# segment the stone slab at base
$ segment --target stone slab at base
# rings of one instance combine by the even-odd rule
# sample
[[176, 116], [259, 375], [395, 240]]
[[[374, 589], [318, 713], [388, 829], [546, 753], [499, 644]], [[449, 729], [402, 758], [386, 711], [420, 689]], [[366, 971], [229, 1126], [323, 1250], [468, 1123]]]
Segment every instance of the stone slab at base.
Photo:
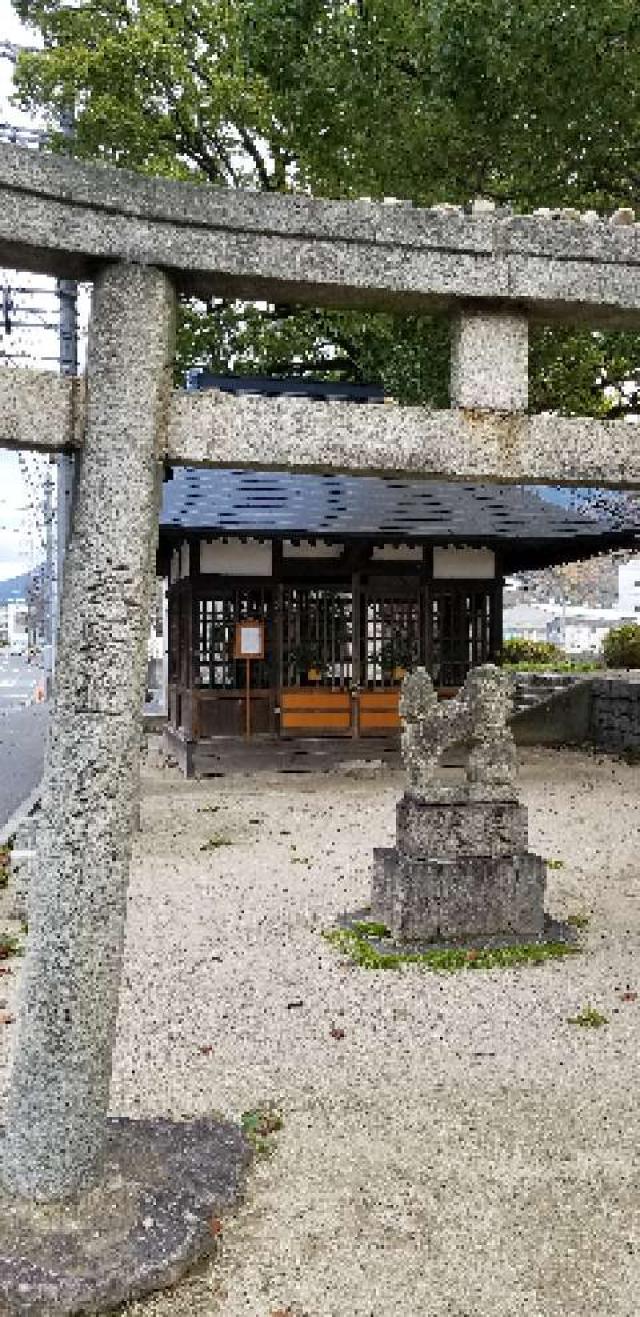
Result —
[[[542, 933], [538, 936], [524, 940], [505, 933], [466, 938], [413, 939], [409, 942], [392, 938], [390, 934], [384, 935], [367, 934], [367, 941], [374, 950], [385, 956], [396, 954], [400, 963], [409, 954], [427, 955], [433, 952], [474, 950], [493, 950], [524, 945], [562, 944], [579, 949], [580, 941], [578, 932], [574, 926], [545, 913]], [[371, 905], [344, 913], [335, 921], [338, 928], [359, 932], [363, 924], [377, 923]]]
[[502, 933], [522, 942], [540, 938], [544, 929], [544, 897], [546, 865], [542, 858], [527, 852], [515, 855], [483, 856], [462, 856], [449, 860], [416, 858], [402, 854], [395, 848], [374, 850], [371, 916], [386, 925], [394, 938], [404, 941], [482, 938]]
[[249, 1144], [237, 1126], [209, 1118], [190, 1121], [109, 1119], [105, 1176], [98, 1186], [80, 1198], [61, 1204], [38, 1204], [0, 1192], [0, 1314], [4, 1317], [70, 1317], [74, 1314], [102, 1312], [178, 1281], [194, 1264], [214, 1254], [218, 1243], [217, 1218], [240, 1200], [251, 1155]]

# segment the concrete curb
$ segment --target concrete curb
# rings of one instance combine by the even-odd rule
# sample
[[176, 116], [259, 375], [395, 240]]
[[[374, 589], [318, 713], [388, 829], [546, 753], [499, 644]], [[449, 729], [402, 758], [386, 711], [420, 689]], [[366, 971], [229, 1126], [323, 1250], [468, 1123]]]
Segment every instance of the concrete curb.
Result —
[[37, 787], [27, 796], [0, 829], [0, 845], [6, 845], [10, 837], [14, 835], [20, 826], [32, 811], [39, 800], [41, 792], [41, 782]]

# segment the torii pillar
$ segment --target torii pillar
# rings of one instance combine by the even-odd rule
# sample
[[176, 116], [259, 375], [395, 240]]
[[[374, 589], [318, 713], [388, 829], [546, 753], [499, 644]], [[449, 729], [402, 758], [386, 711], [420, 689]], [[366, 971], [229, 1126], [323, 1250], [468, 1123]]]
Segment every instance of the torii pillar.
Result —
[[18, 1019], [18, 1046], [11, 1079], [3, 1176], [5, 1187], [37, 1199], [59, 1199], [89, 1185], [101, 1172], [124, 936], [127, 887], [136, 794], [149, 610], [149, 584], [157, 531], [159, 481], [158, 442], [169, 403], [175, 296], [167, 277], [157, 269], [119, 264], [104, 268], [96, 278], [89, 339], [87, 424], [64, 580], [56, 677], [43, 780], [42, 816], [29, 909], [29, 934]]
[[18, 1012], [17, 1048], [10, 1083], [6, 1130], [0, 1142], [0, 1309], [13, 1315], [28, 1311], [58, 1314], [99, 1311], [173, 1281], [214, 1247], [210, 1219], [237, 1199], [250, 1154], [239, 1128], [213, 1119], [180, 1122], [107, 1118], [124, 942], [129, 864], [138, 803], [140, 740], [152, 571], [157, 535], [161, 469], [171, 385], [175, 304], [174, 288], [159, 268], [114, 262], [96, 276], [89, 339], [87, 420], [64, 581], [55, 687], [45, 762], [42, 809], [29, 902], [29, 933]]

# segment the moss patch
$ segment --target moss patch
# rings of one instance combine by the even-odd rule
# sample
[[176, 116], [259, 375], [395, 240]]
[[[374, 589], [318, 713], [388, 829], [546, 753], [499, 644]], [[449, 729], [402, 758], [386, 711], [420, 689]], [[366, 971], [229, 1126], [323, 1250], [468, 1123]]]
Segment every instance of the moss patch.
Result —
[[2, 845], [0, 848], [0, 889], [5, 888], [8, 884], [10, 871], [11, 849], [10, 845]]
[[589, 925], [591, 916], [583, 912], [575, 912], [567, 916], [566, 923], [570, 926], [580, 930], [585, 930]]
[[233, 844], [229, 838], [221, 835], [215, 835], [201, 845], [200, 850], [202, 852], [212, 851], [222, 847], [229, 846]]
[[23, 954], [23, 948], [19, 939], [15, 936], [8, 934], [0, 934], [0, 961], [8, 959], [11, 956]]
[[591, 1006], [587, 1005], [581, 1009], [577, 1015], [572, 1017], [568, 1017], [568, 1022], [583, 1028], [600, 1028], [608, 1023], [607, 1017]]
[[272, 1136], [280, 1131], [283, 1126], [283, 1118], [281, 1112], [272, 1106], [266, 1106], [243, 1112], [241, 1118], [241, 1125], [246, 1136], [259, 1156], [268, 1156], [273, 1150], [273, 1143]]
[[[487, 948], [437, 948], [424, 952], [415, 952], [399, 950], [381, 950], [375, 943], [375, 939], [388, 934], [388, 930], [379, 932], [383, 925], [360, 923], [352, 927], [324, 930], [321, 936], [359, 967], [371, 969], [398, 969], [405, 965], [417, 965], [427, 970], [445, 972], [468, 969], [484, 969], [507, 968], [523, 964], [539, 964], [549, 960], [577, 954], [581, 948], [564, 942], [550, 942]], [[362, 931], [374, 928], [376, 933]]]

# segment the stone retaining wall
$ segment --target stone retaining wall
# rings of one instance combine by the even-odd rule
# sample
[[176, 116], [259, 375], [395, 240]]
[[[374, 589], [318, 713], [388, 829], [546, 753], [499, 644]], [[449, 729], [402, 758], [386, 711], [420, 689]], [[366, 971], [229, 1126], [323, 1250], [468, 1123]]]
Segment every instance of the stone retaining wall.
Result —
[[593, 672], [558, 672], [519, 671], [513, 673], [514, 706], [515, 712], [532, 707], [581, 681], [593, 677]]
[[616, 753], [627, 751], [640, 751], [640, 671], [625, 677], [610, 677], [597, 679], [593, 683], [593, 690], [591, 718], [592, 743], [599, 748]]
[[640, 670], [596, 673], [514, 673], [515, 711], [512, 726], [518, 744], [578, 745], [587, 744], [608, 752], [617, 753], [640, 751]]

